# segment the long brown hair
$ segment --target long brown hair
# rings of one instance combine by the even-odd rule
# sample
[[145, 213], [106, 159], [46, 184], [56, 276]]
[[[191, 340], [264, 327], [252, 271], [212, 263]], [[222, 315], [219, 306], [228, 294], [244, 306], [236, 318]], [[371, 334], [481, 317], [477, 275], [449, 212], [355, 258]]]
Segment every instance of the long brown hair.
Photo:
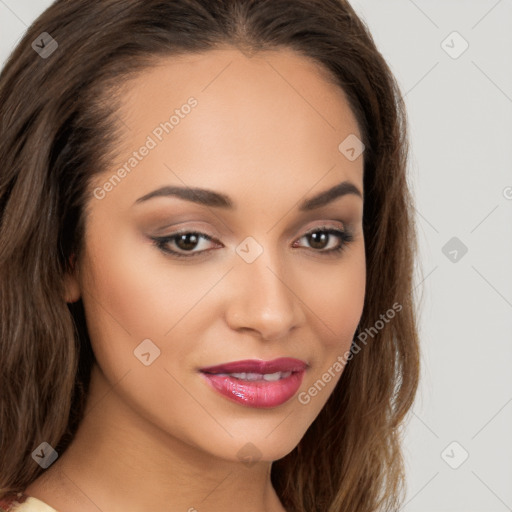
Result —
[[[45, 440], [61, 454], [70, 443], [83, 415], [93, 357], [81, 302], [66, 304], [63, 283], [73, 254], [81, 254], [90, 179], [109, 165], [122, 128], [116, 115], [119, 85], [153, 63], [156, 58], [212, 50], [229, 44], [245, 52], [290, 49], [321, 64], [345, 94], [357, 119], [364, 144], [364, 230], [367, 264], [366, 298], [357, 338], [370, 340], [351, 357], [325, 406], [294, 450], [272, 465], [271, 480], [286, 510], [305, 512], [366, 512], [398, 509], [406, 485], [401, 447], [401, 431], [417, 390], [419, 374], [419, 351], [412, 283], [416, 238], [412, 210], [412, 200], [406, 177], [408, 147], [405, 106], [396, 81], [367, 28], [345, 0], [58, 0], [34, 22], [9, 58], [0, 76], [0, 455], [0, 495], [25, 489], [44, 470], [30, 458], [33, 450]], [[31, 45], [45, 31], [59, 44], [46, 47], [54, 52], [44, 58]], [[399, 311], [392, 320], [376, 324], [391, 307]]]

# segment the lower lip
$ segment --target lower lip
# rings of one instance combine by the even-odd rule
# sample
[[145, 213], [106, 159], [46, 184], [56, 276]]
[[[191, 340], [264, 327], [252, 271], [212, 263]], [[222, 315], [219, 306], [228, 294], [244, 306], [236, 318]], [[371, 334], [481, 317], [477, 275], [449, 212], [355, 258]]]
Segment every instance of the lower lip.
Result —
[[287, 401], [295, 395], [301, 385], [304, 374], [304, 370], [295, 372], [283, 379], [276, 381], [246, 381], [227, 376], [221, 376], [213, 374], [201, 373], [210, 385], [218, 392], [224, 396], [242, 405], [257, 408], [267, 408], [279, 406]]

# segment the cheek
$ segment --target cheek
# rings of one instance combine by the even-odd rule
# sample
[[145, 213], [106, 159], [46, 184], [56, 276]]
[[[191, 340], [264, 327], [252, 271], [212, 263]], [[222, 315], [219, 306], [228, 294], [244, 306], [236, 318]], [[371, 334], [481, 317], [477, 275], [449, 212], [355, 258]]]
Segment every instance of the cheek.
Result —
[[[150, 339], [160, 351], [158, 365], [164, 364], [172, 368], [190, 352], [201, 337], [200, 330], [211, 318], [209, 293], [222, 276], [226, 273], [226, 269], [207, 265], [185, 265], [169, 262], [163, 254], [147, 240], [140, 239], [130, 231], [109, 232], [108, 227], [95, 226], [97, 236], [87, 240], [87, 255], [81, 272], [84, 307], [86, 311], [87, 323], [93, 349], [101, 366], [110, 367], [118, 377], [129, 369], [140, 365], [133, 352], [145, 339]], [[184, 339], [185, 343], [175, 343], [175, 339]], [[172, 354], [168, 349], [172, 342]]]
[[337, 384], [344, 370], [356, 330], [359, 323], [364, 305], [366, 280], [366, 268], [364, 247], [357, 247], [343, 263], [329, 268], [317, 268], [315, 275], [316, 286], [308, 293], [306, 302], [310, 309], [311, 322], [317, 335], [311, 371], [303, 383], [298, 399], [299, 403], [306, 406], [304, 412], [312, 417], [319, 413]]
[[343, 263], [330, 267], [317, 267], [315, 271], [315, 281], [308, 277], [309, 286], [305, 302], [309, 306], [312, 320], [317, 326], [320, 341], [325, 350], [342, 353], [349, 348], [362, 314], [365, 297], [366, 273], [364, 247], [360, 247], [350, 253], [350, 257]]
[[[204, 412], [187, 392], [178, 371], [186, 354], [191, 350], [190, 336], [184, 336], [183, 331], [189, 324], [190, 318], [197, 318], [193, 305], [197, 303], [209, 283], [197, 278], [191, 279], [179, 264], [172, 271], [163, 269], [162, 260], [156, 257], [156, 248], [140, 245], [136, 251], [129, 235], [125, 238], [119, 234], [114, 238], [99, 231], [98, 239], [111, 240], [111, 243], [99, 243], [95, 240], [88, 240], [88, 254], [81, 271], [83, 299], [91, 344], [99, 367], [111, 385], [115, 385], [118, 393], [133, 408], [162, 428], [183, 428], [175, 413], [178, 408], [181, 417], [200, 417]], [[144, 365], [142, 353], [150, 352], [150, 364]], [[182, 338], [186, 343], [175, 343]], [[168, 404], [169, 408], [162, 408], [162, 404]], [[210, 276], [209, 281], [213, 281], [216, 276]]]
[[140, 234], [135, 234], [128, 230], [121, 232], [110, 232], [107, 227], [101, 231], [97, 228], [99, 235], [94, 239], [89, 240], [89, 251], [86, 268], [87, 274], [83, 282], [91, 297], [91, 303], [95, 308], [94, 299], [102, 306], [98, 311], [99, 317], [104, 317], [107, 322], [128, 333], [134, 341], [140, 338], [163, 337], [173, 326], [201, 296], [208, 288], [208, 284], [213, 278], [205, 279], [207, 272], [193, 271], [191, 266], [168, 264], [163, 254]]

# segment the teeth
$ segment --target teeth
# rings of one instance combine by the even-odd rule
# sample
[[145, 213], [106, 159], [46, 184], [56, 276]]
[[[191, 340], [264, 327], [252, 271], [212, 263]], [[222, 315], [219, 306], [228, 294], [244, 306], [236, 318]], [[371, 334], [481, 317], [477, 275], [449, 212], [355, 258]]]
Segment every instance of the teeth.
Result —
[[240, 380], [253, 381], [263, 380], [271, 382], [272, 381], [276, 381], [290, 376], [292, 372], [288, 371], [286, 372], [277, 372], [270, 374], [248, 373], [244, 372], [242, 373], [220, 374], [218, 375], [225, 376], [230, 376]]
[[261, 375], [256, 373], [248, 373], [245, 372], [241, 373], [237, 373], [227, 374], [233, 377], [241, 380], [245, 380], [252, 381], [259, 380], [261, 379]]
[[281, 376], [284, 375], [280, 372], [275, 372], [277, 373], [269, 374], [265, 374], [263, 377], [265, 381], [276, 381], [283, 377]]

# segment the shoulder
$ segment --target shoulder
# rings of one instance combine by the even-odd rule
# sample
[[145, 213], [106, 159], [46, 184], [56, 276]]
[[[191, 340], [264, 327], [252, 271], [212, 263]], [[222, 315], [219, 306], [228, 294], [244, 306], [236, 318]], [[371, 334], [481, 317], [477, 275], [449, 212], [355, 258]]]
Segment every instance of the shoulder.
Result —
[[10, 512], [12, 511], [21, 504], [25, 502], [28, 496], [21, 492], [10, 492], [0, 499], [0, 512]]
[[0, 512], [57, 512], [56, 510], [40, 500], [31, 496], [29, 496], [22, 492], [11, 492], [0, 499]]

